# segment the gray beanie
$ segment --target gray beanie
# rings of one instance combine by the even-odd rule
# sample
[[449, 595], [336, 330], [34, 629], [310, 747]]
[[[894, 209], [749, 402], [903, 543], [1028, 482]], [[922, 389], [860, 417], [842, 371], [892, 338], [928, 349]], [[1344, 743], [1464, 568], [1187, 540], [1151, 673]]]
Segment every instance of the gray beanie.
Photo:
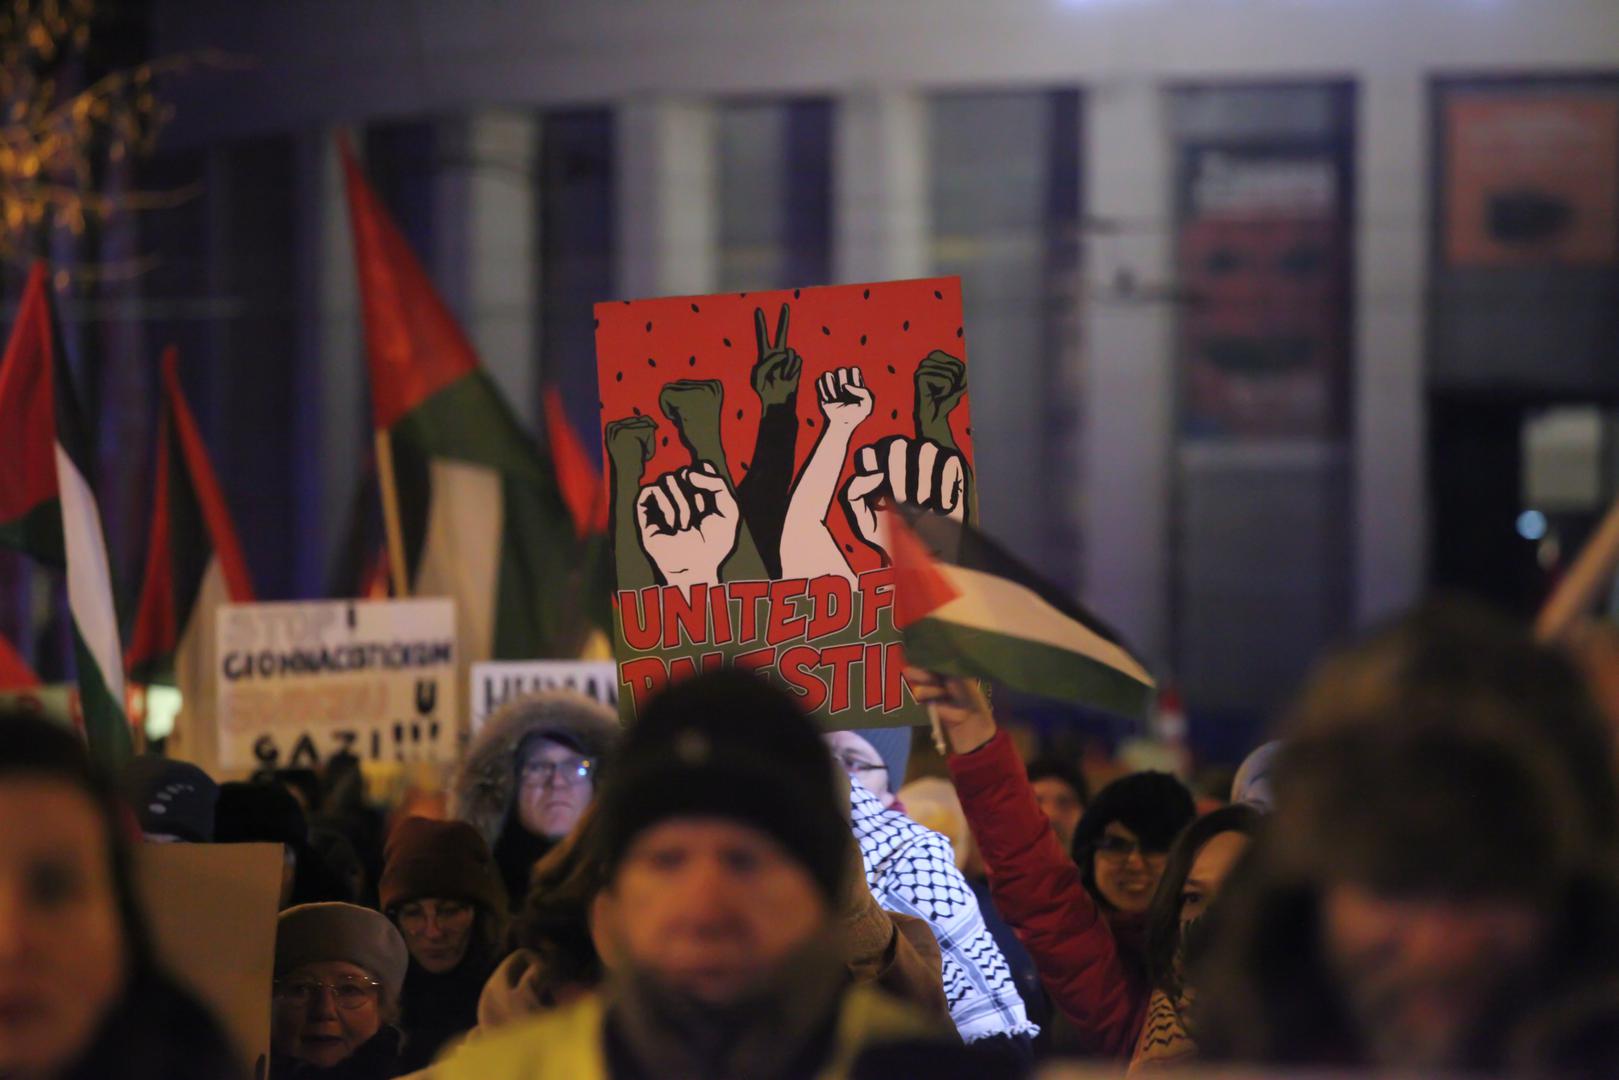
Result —
[[385, 1002], [397, 1003], [408, 966], [409, 954], [404, 941], [390, 920], [377, 911], [342, 902], [322, 902], [298, 905], [281, 912], [278, 919], [275, 950], [275, 975], [279, 977], [305, 964], [332, 961], [344, 961], [363, 968], [382, 984]]
[[897, 793], [904, 784], [912, 737], [912, 729], [908, 726], [879, 728], [851, 729], [853, 733], [866, 740], [880, 756], [888, 774], [889, 791]]

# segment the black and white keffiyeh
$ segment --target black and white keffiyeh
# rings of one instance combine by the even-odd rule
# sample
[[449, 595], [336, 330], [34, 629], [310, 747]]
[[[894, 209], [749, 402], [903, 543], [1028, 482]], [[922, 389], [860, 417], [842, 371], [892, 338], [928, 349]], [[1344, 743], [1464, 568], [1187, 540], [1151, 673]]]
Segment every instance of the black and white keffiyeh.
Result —
[[885, 809], [877, 798], [858, 783], [851, 783], [852, 826], [862, 854], [868, 887], [879, 906], [890, 911], [924, 919], [938, 941], [941, 950], [943, 986], [950, 1012], [964, 1043], [995, 1036], [1035, 1036], [1040, 1028], [1029, 1020], [1005, 958], [986, 927], [974, 893], [957, 868], [950, 840], [896, 811]]

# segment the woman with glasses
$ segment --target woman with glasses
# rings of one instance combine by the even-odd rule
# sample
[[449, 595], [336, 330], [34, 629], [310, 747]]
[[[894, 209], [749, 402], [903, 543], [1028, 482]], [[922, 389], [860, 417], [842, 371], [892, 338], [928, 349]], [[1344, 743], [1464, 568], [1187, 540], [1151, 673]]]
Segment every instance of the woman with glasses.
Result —
[[282, 912], [278, 921], [272, 1006], [271, 1073], [278, 1080], [386, 1080], [400, 1074], [401, 1033], [395, 1025], [409, 955], [404, 941], [389, 919], [375, 911], [342, 902], [299, 905]]
[[534, 864], [574, 828], [594, 798], [600, 778], [620, 731], [615, 711], [571, 691], [547, 691], [509, 701], [491, 715], [473, 741], [452, 786], [451, 815], [474, 826], [490, 846], [507, 891], [508, 910], [521, 911]]
[[1142, 773], [1122, 778], [1102, 789], [1088, 806], [1075, 831], [1071, 856], [1064, 852], [1007, 733], [999, 730], [981, 690], [974, 682], [909, 669], [905, 677], [919, 701], [931, 704], [950, 745], [949, 769], [986, 866], [996, 907], [1014, 928], [1032, 956], [1054, 1005], [1073, 1023], [1081, 1052], [1120, 1059], [1130, 1058], [1145, 1018], [1150, 989], [1146, 968], [1145, 918], [1176, 835], [1195, 818], [1191, 793], [1166, 773]]
[[402, 1064], [406, 1071], [427, 1067], [446, 1042], [476, 1026], [479, 994], [502, 958], [507, 919], [505, 889], [486, 843], [475, 829], [463, 822], [412, 817], [400, 822], [388, 840], [379, 891], [382, 910], [397, 926], [411, 955], [402, 993], [400, 1025], [406, 1036]]

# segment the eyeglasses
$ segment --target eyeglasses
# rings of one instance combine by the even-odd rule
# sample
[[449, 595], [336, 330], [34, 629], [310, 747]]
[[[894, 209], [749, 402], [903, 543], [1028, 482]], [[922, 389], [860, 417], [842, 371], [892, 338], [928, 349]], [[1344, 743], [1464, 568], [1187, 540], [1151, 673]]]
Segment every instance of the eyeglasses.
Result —
[[561, 783], [581, 783], [592, 779], [596, 770], [596, 762], [591, 759], [573, 759], [557, 762], [538, 759], [524, 762], [520, 769], [520, 780], [525, 783], [546, 783], [554, 778]]
[[838, 755], [837, 760], [844, 770], [851, 775], [862, 775], [866, 773], [880, 771], [887, 772], [887, 766], [880, 764], [872, 764], [849, 757]]
[[377, 981], [347, 978], [332, 982], [303, 977], [289, 979], [277, 980], [274, 984], [274, 993], [280, 999], [299, 1006], [309, 1006], [323, 991], [330, 990], [337, 1006], [345, 1010], [355, 1010], [377, 1000], [381, 986]]
[[1127, 860], [1132, 854], [1140, 854], [1144, 859], [1165, 858], [1168, 852], [1151, 850], [1145, 847], [1137, 840], [1129, 839], [1113, 834], [1104, 833], [1098, 840], [1094, 851], [1099, 855], [1120, 861]]

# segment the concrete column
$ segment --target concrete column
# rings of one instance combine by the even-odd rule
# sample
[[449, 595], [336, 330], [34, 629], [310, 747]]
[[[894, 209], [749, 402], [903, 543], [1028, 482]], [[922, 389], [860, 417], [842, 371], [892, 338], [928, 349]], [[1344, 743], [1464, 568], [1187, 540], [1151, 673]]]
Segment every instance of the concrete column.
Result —
[[702, 101], [657, 97], [632, 99], [620, 105], [615, 124], [617, 175], [617, 279], [623, 299], [712, 292], [717, 282], [717, 204], [716, 123], [712, 106]]
[[1356, 309], [1357, 323], [1354, 380], [1355, 617], [1363, 623], [1399, 609], [1419, 596], [1425, 576], [1425, 365], [1423, 348], [1429, 208], [1428, 88], [1420, 70], [1370, 71], [1360, 82], [1358, 134], [1358, 193]]
[[[323, 591], [338, 559], [371, 445], [371, 416], [352, 236], [335, 128], [324, 128], [302, 135], [297, 146], [300, 285], [297, 301], [299, 307], [300, 397], [303, 403], [294, 418], [302, 445], [318, 444], [314, 481], [319, 489], [313, 519], [296, 523], [308, 540], [300, 545], [297, 579], [304, 587], [315, 581]], [[354, 139], [357, 153], [363, 151], [363, 140]], [[299, 500], [301, 511], [311, 503]]]
[[532, 425], [539, 417], [537, 356], [539, 251], [535, 170], [539, 140], [538, 114], [489, 110], [440, 124], [435, 131], [437, 168], [434, 184], [434, 275], [452, 309], [457, 313], [481, 360], [521, 419]]
[[1080, 407], [1083, 472], [1079, 517], [1085, 542], [1080, 578], [1086, 603], [1114, 623], [1149, 659], [1160, 660], [1168, 653], [1171, 474], [1174, 310], [1163, 298], [1173, 272], [1170, 228], [1173, 172], [1163, 96], [1159, 87], [1144, 79], [1100, 84], [1089, 94], [1084, 159], [1090, 219], [1097, 223], [1083, 251], [1085, 376]]
[[843, 283], [920, 277], [929, 274], [930, 198], [928, 179], [928, 138], [926, 96], [912, 90], [859, 90], [841, 97], [834, 122], [835, 279]]

